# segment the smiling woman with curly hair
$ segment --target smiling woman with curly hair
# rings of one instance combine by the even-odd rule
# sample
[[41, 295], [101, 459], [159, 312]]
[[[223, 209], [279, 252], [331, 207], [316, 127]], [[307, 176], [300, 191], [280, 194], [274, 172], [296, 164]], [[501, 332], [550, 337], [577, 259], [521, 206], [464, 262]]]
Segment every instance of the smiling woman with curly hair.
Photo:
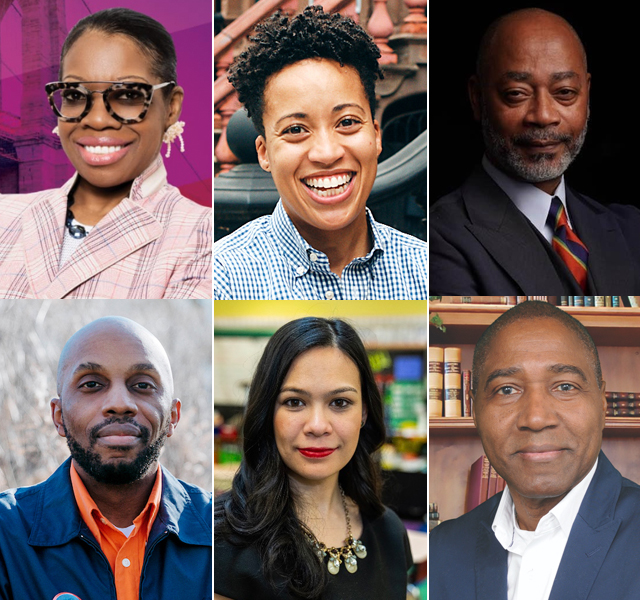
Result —
[[380, 127], [375, 118], [375, 82], [382, 75], [378, 62], [380, 54], [371, 37], [348, 17], [325, 13], [320, 6], [308, 7], [293, 19], [277, 13], [258, 25], [250, 44], [230, 68], [229, 80], [236, 88], [258, 132], [256, 147], [260, 166], [271, 174], [281, 198], [272, 215], [253, 220], [214, 245], [214, 294], [217, 299], [427, 299], [427, 243], [375, 221], [366, 205], [377, 173], [377, 159], [382, 149]]

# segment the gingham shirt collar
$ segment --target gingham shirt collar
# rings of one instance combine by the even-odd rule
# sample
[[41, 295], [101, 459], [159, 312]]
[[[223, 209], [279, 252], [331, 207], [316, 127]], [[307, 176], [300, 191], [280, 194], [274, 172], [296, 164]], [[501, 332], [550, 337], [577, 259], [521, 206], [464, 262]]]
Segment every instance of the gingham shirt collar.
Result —
[[[293, 265], [297, 277], [303, 277], [310, 270], [330, 272], [330, 266], [328, 258], [324, 253], [312, 247], [300, 234], [284, 209], [280, 199], [272, 215], [271, 224], [275, 240], [283, 255]], [[366, 208], [368, 228], [370, 236], [373, 240], [373, 246], [366, 256], [354, 259], [350, 264], [365, 263], [372, 268], [376, 261], [384, 252], [385, 243], [384, 234], [377, 225], [370, 211]]]

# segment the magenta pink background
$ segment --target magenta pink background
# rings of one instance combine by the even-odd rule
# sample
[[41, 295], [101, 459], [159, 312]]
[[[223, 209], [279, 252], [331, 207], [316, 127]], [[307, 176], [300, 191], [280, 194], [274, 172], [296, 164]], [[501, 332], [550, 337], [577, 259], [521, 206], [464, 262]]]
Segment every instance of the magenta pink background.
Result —
[[[184, 136], [186, 148], [185, 155], [181, 154], [175, 143], [170, 159], [165, 159], [169, 182], [179, 187], [184, 195], [210, 207], [212, 199], [212, 3], [207, 0], [120, 0], [116, 3], [100, 0], [57, 0], [65, 5], [67, 32], [79, 20], [89, 14], [85, 4], [94, 12], [115, 6], [127, 7], [149, 15], [163, 24], [172, 36], [176, 47], [178, 60], [177, 67], [179, 84], [185, 89], [185, 97], [181, 119], [186, 123]], [[0, 77], [3, 93], [1, 109], [19, 116], [22, 90], [22, 45], [21, 18], [18, 12], [23, 12], [19, 3], [15, 3], [15, 7], [10, 7], [0, 25]], [[48, 104], [44, 89], [41, 97], [44, 104]], [[50, 182], [53, 187], [61, 182]], [[70, 175], [74, 171], [70, 165]]]

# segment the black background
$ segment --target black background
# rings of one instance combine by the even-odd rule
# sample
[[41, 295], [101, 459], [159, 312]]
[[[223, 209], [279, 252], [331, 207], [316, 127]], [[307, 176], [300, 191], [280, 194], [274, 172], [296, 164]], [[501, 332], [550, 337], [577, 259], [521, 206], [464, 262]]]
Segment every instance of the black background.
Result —
[[[573, 188], [605, 204], [615, 203], [640, 205], [640, 198], [634, 187], [636, 172], [640, 171], [636, 142], [640, 127], [640, 110], [638, 76], [640, 30], [630, 10], [623, 10], [619, 3], [598, 3], [598, 10], [588, 9], [585, 2], [538, 2], [535, 6], [560, 14], [576, 29], [586, 49], [591, 82], [591, 116], [586, 141], [581, 153], [567, 171], [566, 180]], [[431, 202], [460, 186], [482, 157], [483, 145], [479, 125], [473, 118], [467, 94], [467, 80], [474, 71], [478, 45], [487, 26], [497, 17], [516, 9], [530, 7], [531, 3], [512, 1], [461, 3], [438, 0], [429, 4], [429, 27], [430, 175], [429, 198]]]

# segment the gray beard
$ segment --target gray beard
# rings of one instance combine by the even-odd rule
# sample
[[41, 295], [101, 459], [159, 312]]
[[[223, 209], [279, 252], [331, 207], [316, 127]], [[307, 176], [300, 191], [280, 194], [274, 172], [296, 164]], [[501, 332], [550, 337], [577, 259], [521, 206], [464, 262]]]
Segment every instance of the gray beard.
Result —
[[[555, 179], [561, 177], [580, 151], [585, 141], [587, 130], [587, 122], [577, 137], [560, 133], [552, 127], [548, 128], [533, 129], [522, 134], [506, 138], [496, 131], [488, 119], [485, 109], [483, 107], [481, 120], [482, 130], [486, 151], [492, 162], [506, 173], [529, 183], [538, 183]], [[565, 144], [559, 157], [545, 153], [534, 155], [530, 161], [523, 158], [516, 150], [518, 144], [541, 140], [550, 141], [557, 141]]]

